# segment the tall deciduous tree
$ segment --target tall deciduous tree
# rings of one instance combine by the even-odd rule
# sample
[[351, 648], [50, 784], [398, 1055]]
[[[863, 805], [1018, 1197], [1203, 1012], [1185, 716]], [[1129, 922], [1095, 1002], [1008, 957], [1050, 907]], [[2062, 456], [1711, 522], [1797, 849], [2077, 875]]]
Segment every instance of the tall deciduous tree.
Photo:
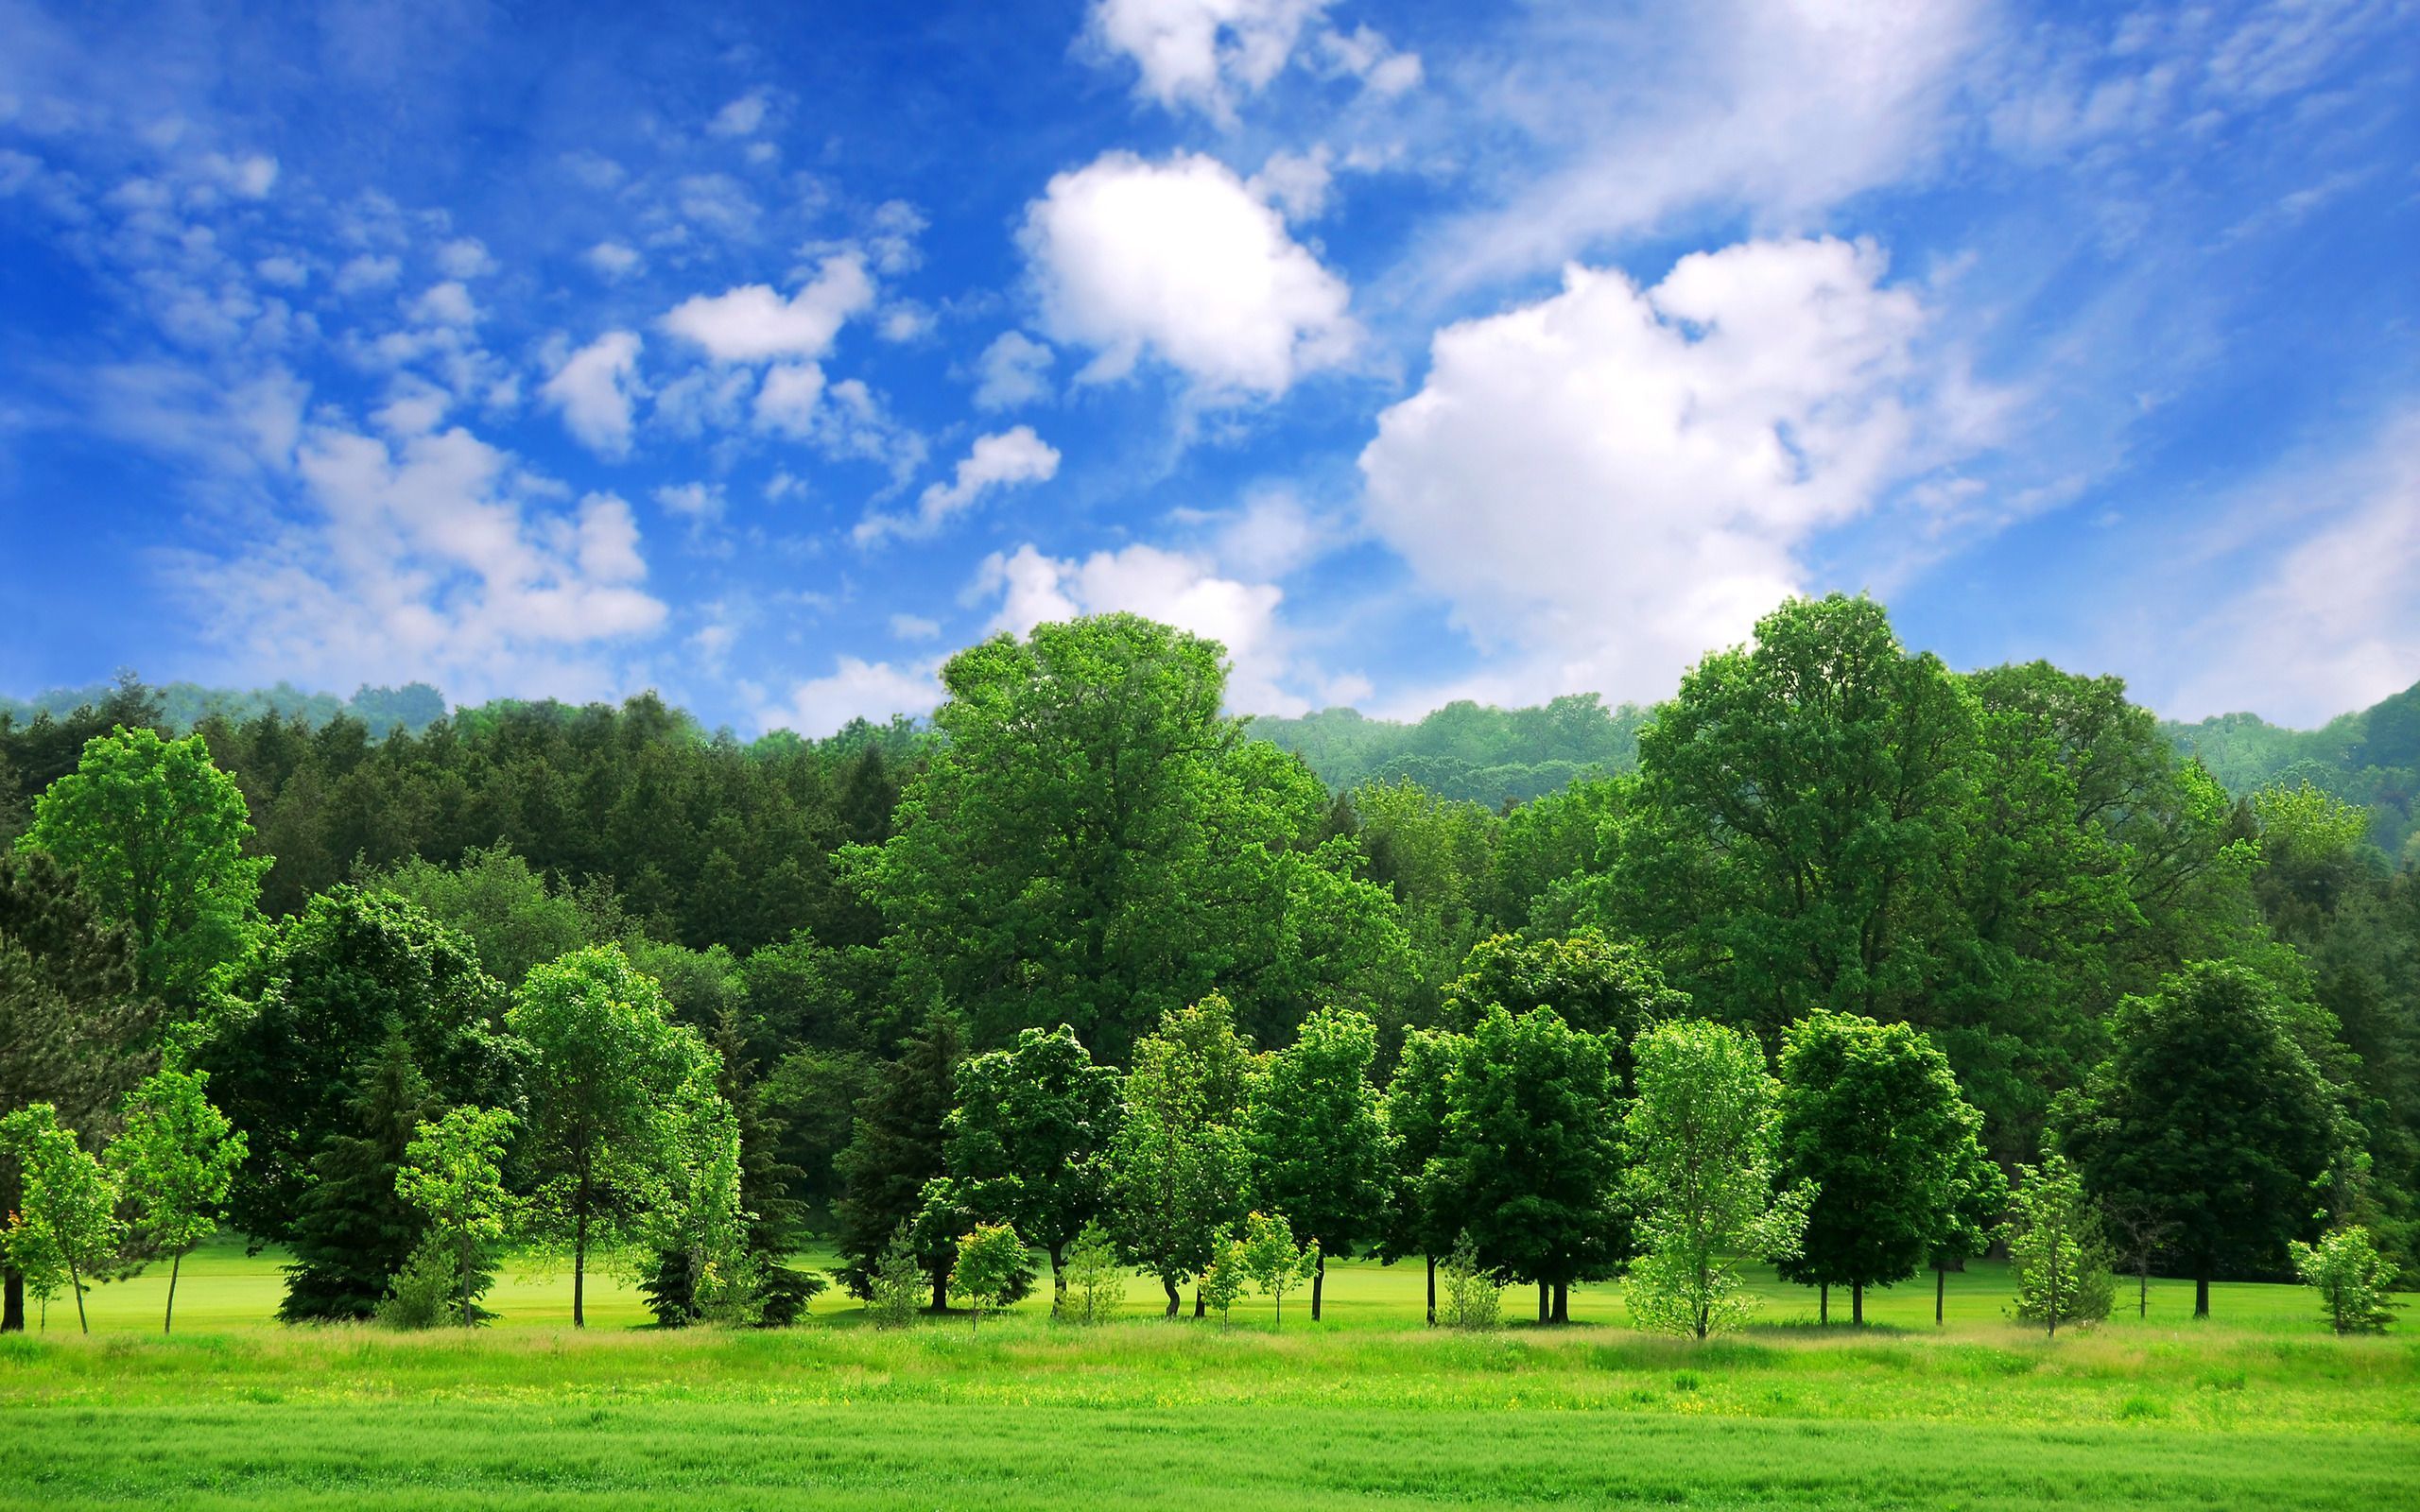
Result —
[[1294, 1043], [1269, 1056], [1264, 1075], [1256, 1079], [1248, 1114], [1248, 1136], [1259, 1200], [1314, 1246], [1310, 1313], [1315, 1322], [1322, 1317], [1325, 1261], [1330, 1254], [1345, 1259], [1381, 1241], [1388, 1220], [1392, 1148], [1378, 1093], [1369, 1079], [1377, 1043], [1375, 1027], [1368, 1017], [1354, 1010], [1325, 1008], [1305, 1020]]
[[1052, 1273], [1054, 1315], [1064, 1308], [1066, 1248], [1100, 1211], [1105, 1178], [1102, 1159], [1118, 1125], [1119, 1076], [1115, 1069], [1096, 1065], [1070, 1027], [1062, 1024], [1054, 1031], [1022, 1029], [1011, 1047], [971, 1057], [957, 1067], [956, 1106], [944, 1122], [944, 1153], [956, 1201], [982, 1222], [1010, 1224], [1025, 1240], [1047, 1253]]
[[[1138, 1266], [1162, 1279], [1169, 1317], [1178, 1315], [1180, 1281], [1205, 1272], [1249, 1210], [1251, 1164], [1243, 1126], [1260, 1058], [1234, 1026], [1233, 1008], [1215, 993], [1200, 1003], [1167, 1014], [1157, 1032], [1139, 1042], [1123, 1089], [1123, 1116], [1108, 1160], [1112, 1226], [1125, 1252]], [[1205, 1303], [1197, 1292], [1197, 1316]]]
[[1388, 1228], [1383, 1253], [1390, 1261], [1421, 1254], [1426, 1269], [1426, 1320], [1432, 1327], [1438, 1322], [1437, 1268], [1439, 1257], [1452, 1251], [1464, 1229], [1463, 1216], [1452, 1205], [1452, 1194], [1428, 1181], [1429, 1165], [1442, 1153], [1448, 1110], [1447, 1083], [1461, 1052], [1457, 1038], [1431, 1030], [1415, 1030], [1407, 1037], [1383, 1099], [1383, 1110], [1392, 1155]]
[[153, 730], [122, 728], [88, 743], [76, 770], [59, 779], [36, 802], [33, 823], [18, 843], [21, 849], [45, 850], [78, 874], [79, 885], [108, 917], [126, 925], [133, 937], [139, 988], [190, 1017], [208, 1007], [223, 976], [248, 951], [258, 928], [257, 898], [267, 860], [243, 853], [252, 831], [244, 799], [233, 780], [216, 766], [199, 736], [165, 741]]
[[[152, 1043], [159, 1005], [136, 991], [131, 946], [124, 928], [107, 922], [53, 858], [37, 854], [0, 854], [0, 1111], [47, 1102], [72, 1128], [106, 1132], [123, 1097], [157, 1061]], [[21, 1332], [26, 1325], [26, 1273], [0, 1253], [0, 1332]], [[20, 1171], [13, 1158], [0, 1149], [0, 1212], [17, 1211], [21, 1201]]]
[[1743, 1254], [1785, 1261], [1797, 1251], [1812, 1194], [1804, 1185], [1776, 1192], [1779, 1084], [1767, 1073], [1763, 1053], [1753, 1040], [1727, 1025], [1676, 1019], [1643, 1033], [1634, 1046], [1637, 1093], [1624, 1116], [1624, 1194], [1634, 1215], [1639, 1255], [1631, 1264], [1623, 1292], [1632, 1317], [1639, 1327], [1703, 1338], [1739, 1323], [1754, 1304], [1734, 1264]]
[[2116, 1051], [2063, 1112], [2063, 1145], [2093, 1192], [2105, 1200], [2137, 1204], [2176, 1225], [2172, 1247], [2190, 1266], [2196, 1280], [2196, 1316], [2207, 1316], [2210, 1280], [2223, 1269], [2280, 1265], [2288, 1241], [2315, 1232], [2328, 1197], [2327, 1184], [2345, 1145], [2332, 1094], [2288, 1028], [2285, 1005], [2273, 986], [2244, 966], [2200, 962], [2166, 981], [2158, 992], [2123, 1003], [2115, 1028]]
[[1617, 1096], [1609, 1049], [1600, 1038], [1572, 1028], [1550, 1009], [1536, 1008], [1517, 1017], [1497, 1006], [1454, 1042], [1459, 1054], [1446, 1082], [1446, 1113], [1440, 1149], [1426, 1178], [1435, 1204], [1467, 1228], [1481, 1257], [1497, 1274], [1538, 1283], [1540, 1323], [1566, 1321], [1569, 1283], [1606, 1274], [1617, 1258], [1614, 1193], [1618, 1173]]
[[515, 994], [507, 1024], [536, 1052], [528, 1081], [528, 1154], [540, 1182], [537, 1214], [572, 1249], [574, 1327], [584, 1326], [584, 1282], [590, 1249], [624, 1242], [660, 1186], [670, 1156], [666, 1120], [695, 1079], [713, 1084], [714, 1054], [695, 1029], [671, 1022], [669, 1006], [655, 981], [635, 970], [616, 945], [586, 949], [532, 971]]
[[479, 1319], [475, 1300], [488, 1268], [489, 1246], [504, 1237], [513, 1206], [501, 1176], [506, 1147], [516, 1120], [508, 1109], [455, 1107], [438, 1120], [418, 1125], [396, 1180], [399, 1194], [424, 1215], [435, 1239], [450, 1246], [460, 1286], [456, 1302], [456, 1322], [469, 1328]]
[[212, 1074], [215, 1100], [247, 1137], [251, 1152], [237, 1183], [233, 1212], [235, 1225], [260, 1240], [288, 1239], [323, 1141], [352, 1125], [347, 1108], [387, 1038], [400, 1035], [415, 1066], [447, 1105], [516, 1107], [529, 1049], [505, 1029], [506, 997], [461, 936], [392, 895], [339, 885], [284, 923], [233, 982], [239, 1006], [220, 1035], [197, 1052], [197, 1061]]
[[101, 1164], [59, 1120], [56, 1108], [43, 1102], [18, 1108], [0, 1121], [0, 1141], [18, 1163], [22, 1176], [20, 1205], [10, 1223], [9, 1246], [20, 1270], [36, 1269], [46, 1260], [63, 1267], [77, 1305], [80, 1332], [90, 1332], [83, 1299], [83, 1279], [104, 1267], [115, 1252], [125, 1230], [114, 1214], [119, 1194]]
[[1841, 1283], [1852, 1290], [1853, 1323], [1862, 1326], [1864, 1289], [1911, 1278], [1945, 1240], [1955, 1224], [1963, 1160], [1980, 1125], [1980, 1116], [1964, 1103], [1947, 1060], [1925, 1037], [1904, 1023], [1884, 1024], [1859, 1016], [1820, 1011], [1789, 1028], [1780, 1060], [1780, 1151], [1785, 1183], [1808, 1185], [1816, 1191], [1800, 1253], [1781, 1265], [1782, 1279], [1825, 1288]]
[[1928, 1262], [1936, 1275], [1935, 1318], [1937, 1327], [1945, 1320], [1945, 1274], [1984, 1252], [2007, 1212], [2009, 1194], [2007, 1177], [1984, 1149], [1979, 1135], [1970, 1133], [1957, 1147], [1952, 1178], [1952, 1194], [1945, 1224], [1932, 1242]]
[[1466, 1029], [1494, 1006], [1516, 1015], [1545, 1005], [1576, 1030], [1604, 1036], [1626, 1071], [1629, 1044], [1644, 1028], [1687, 1011], [1688, 998], [1668, 986], [1647, 954], [1629, 942], [1613, 939], [1598, 929], [1582, 926], [1565, 935], [1535, 937], [1498, 934], [1478, 942], [1446, 992], [1446, 1019], [1451, 1026]]
[[105, 1151], [120, 1190], [135, 1210], [135, 1234], [147, 1251], [172, 1259], [162, 1332], [172, 1331], [175, 1294], [183, 1256], [215, 1233], [223, 1216], [235, 1174], [246, 1154], [246, 1140], [207, 1099], [207, 1074], [165, 1068], [146, 1080], [127, 1100], [122, 1131]]
[[903, 795], [889, 842], [844, 851], [844, 867], [881, 912], [904, 971], [921, 975], [965, 1013], [977, 1044], [1000, 1043], [1020, 1028], [1066, 1022], [1114, 1063], [1164, 1015], [1224, 985], [1247, 1022], [1283, 1030], [1313, 1002], [1359, 1002], [1404, 958], [1404, 939], [1383, 891], [1353, 879], [1356, 847], [1344, 837], [1322, 838], [1328, 796], [1300, 760], [1244, 737], [1239, 722], [1220, 713], [1226, 674], [1219, 644], [1130, 614], [1039, 626], [1023, 642], [1003, 635], [958, 654], [942, 670], [949, 696], [933, 717], [945, 741]]

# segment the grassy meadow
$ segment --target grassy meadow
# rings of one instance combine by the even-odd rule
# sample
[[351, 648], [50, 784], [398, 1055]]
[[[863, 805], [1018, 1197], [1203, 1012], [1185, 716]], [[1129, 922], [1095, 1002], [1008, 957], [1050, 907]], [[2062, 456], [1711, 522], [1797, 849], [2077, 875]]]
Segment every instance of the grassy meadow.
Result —
[[56, 1302], [46, 1331], [0, 1342], [0, 1505], [58, 1507], [1072, 1507], [1586, 1506], [1639, 1503], [1700, 1507], [2408, 1506], [2420, 1486], [2420, 1341], [2332, 1338], [2300, 1288], [2221, 1285], [2209, 1324], [2192, 1323], [2188, 1283], [2153, 1282], [2150, 1315], [2048, 1341], [2003, 1316], [2007, 1274], [1988, 1264], [1951, 1279], [1948, 1325], [1934, 1328], [1930, 1281], [1870, 1296], [1866, 1330], [1815, 1328], [1812, 1294], [1772, 1282], [1759, 1326], [1703, 1347], [1630, 1331], [1614, 1287], [1577, 1291], [1572, 1328], [1538, 1331], [1521, 1322], [1530, 1294], [1507, 1293], [1509, 1327], [1484, 1336], [1425, 1330], [1417, 1266], [1332, 1265], [1323, 1322], [1289, 1296], [1281, 1332], [1265, 1300], [1236, 1310], [1232, 1327], [1157, 1319], [1155, 1283], [1130, 1287], [1130, 1319], [1090, 1330], [1052, 1326], [1038, 1299], [973, 1332], [962, 1315], [890, 1334], [866, 1327], [854, 1302], [826, 1296], [806, 1326], [780, 1332], [652, 1332], [627, 1285], [595, 1285], [586, 1332], [568, 1329], [568, 1278], [507, 1276], [490, 1300], [503, 1317], [479, 1333], [403, 1335], [368, 1328], [284, 1329], [267, 1321], [279, 1291], [274, 1259], [226, 1246], [194, 1256], [180, 1283], [178, 1335], [158, 1337], [164, 1274], [97, 1289], [89, 1340]]

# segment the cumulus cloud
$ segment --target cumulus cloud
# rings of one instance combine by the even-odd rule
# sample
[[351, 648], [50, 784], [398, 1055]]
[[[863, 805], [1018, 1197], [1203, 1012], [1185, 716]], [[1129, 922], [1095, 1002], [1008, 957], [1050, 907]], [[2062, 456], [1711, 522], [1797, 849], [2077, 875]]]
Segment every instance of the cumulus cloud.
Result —
[[1195, 108], [1220, 121], [1232, 120], [1237, 102], [1268, 86], [1292, 60], [1307, 38], [1323, 74], [1359, 78], [1374, 94], [1395, 95], [1420, 82], [1418, 56], [1397, 52], [1380, 34], [1363, 25], [1348, 35], [1326, 26], [1322, 20], [1332, 0], [1097, 0], [1090, 14], [1090, 39], [1106, 55], [1130, 60], [1137, 71], [1135, 94], [1170, 110]]
[[1558, 295], [1439, 332], [1424, 388], [1384, 412], [1361, 458], [1367, 522], [1452, 609], [1455, 619], [1488, 651], [1511, 651], [1501, 683], [1480, 695], [1525, 698], [1585, 689], [1635, 699], [1663, 696], [1704, 650], [1742, 640], [1757, 616], [1802, 583], [1797, 551], [1816, 531], [1864, 513], [1887, 487], [1959, 438], [1923, 433], [1928, 401], [1916, 348], [1926, 314], [1912, 292], [1884, 285], [1885, 260], [1875, 248], [1829, 239], [1756, 242], [1683, 258], [1658, 285], [1642, 289], [1617, 272], [1571, 267]]
[[401, 276], [400, 260], [390, 256], [364, 254], [353, 258], [340, 266], [335, 278], [334, 286], [339, 295], [349, 295], [391, 284]]
[[627, 245], [609, 240], [597, 243], [582, 254], [583, 260], [601, 277], [617, 282], [644, 269], [644, 257]]
[[907, 641], [920, 641], [937, 638], [941, 631], [941, 624], [930, 618], [906, 613], [893, 613], [889, 621], [890, 630], [894, 638]]
[[183, 578], [211, 620], [212, 635], [248, 665], [328, 684], [434, 679], [467, 701], [503, 694], [596, 696], [618, 691], [619, 677], [604, 653], [659, 629], [666, 608], [647, 591], [639, 534], [627, 503], [611, 494], [591, 493], [568, 509], [550, 503], [560, 490], [526, 472], [510, 455], [459, 428], [383, 440], [331, 422], [310, 425], [298, 447], [292, 475], [306, 510], [226, 560], [190, 555], [182, 561]]
[[1053, 177], [1043, 198], [1029, 205], [1020, 238], [1041, 300], [1045, 331], [1056, 340], [1093, 348], [1097, 354], [1079, 380], [1102, 381], [1124, 376], [1148, 351], [1189, 376], [1210, 396], [1281, 395], [1303, 373], [1345, 361], [1360, 334], [1348, 313], [1349, 287], [1289, 235], [1281, 217], [1226, 166], [1203, 155], [1184, 154], [1162, 163], [1114, 151], [1086, 167]]
[[1017, 331], [1008, 331], [994, 339], [976, 361], [977, 383], [973, 398], [976, 407], [988, 411], [1017, 408], [1049, 397], [1053, 389], [1046, 373], [1056, 358], [1050, 348]]
[[635, 333], [615, 330], [566, 357], [540, 388], [544, 402], [561, 411], [567, 428], [591, 450], [614, 459], [627, 455], [632, 435], [634, 400], [645, 392], [635, 370], [642, 341]]
[[447, 281], [432, 286], [424, 291], [413, 306], [412, 316], [420, 321], [458, 328], [467, 328], [476, 323], [480, 314], [464, 285], [460, 282]]
[[942, 702], [942, 690], [932, 666], [870, 662], [856, 656], [838, 656], [832, 674], [794, 683], [786, 703], [759, 710], [759, 719], [764, 728], [787, 728], [812, 739], [829, 736], [860, 716], [878, 724], [898, 713], [922, 716]]
[[662, 318], [658, 325], [667, 333], [698, 346], [718, 362], [756, 362], [784, 357], [816, 359], [827, 352], [845, 320], [871, 305], [875, 291], [859, 257], [844, 253], [826, 258], [815, 279], [786, 300], [767, 284], [741, 285], [715, 297], [698, 296], [687, 300]]
[[870, 513], [854, 528], [853, 537], [861, 546], [876, 543], [887, 536], [924, 540], [937, 534], [949, 519], [973, 507], [986, 492], [1008, 487], [1046, 481], [1055, 476], [1061, 458], [1059, 452], [1042, 440], [1029, 426], [1019, 425], [1008, 431], [977, 438], [968, 455], [957, 464], [953, 480], [946, 484], [935, 483], [924, 490], [913, 515]]
[[769, 104], [767, 94], [760, 90], [740, 96], [724, 105], [710, 122], [708, 129], [715, 135], [729, 137], [746, 137], [754, 134], [764, 123]]
[[813, 433], [826, 381], [821, 366], [808, 362], [778, 365], [769, 369], [753, 402], [753, 421], [757, 429], [804, 438]]
[[436, 259], [441, 271], [452, 280], [469, 280], [493, 273], [499, 266], [480, 240], [473, 237], [462, 237], [445, 243], [439, 249]]
[[975, 597], [999, 596], [992, 629], [1024, 636], [1036, 625], [1097, 613], [1125, 611], [1143, 614], [1223, 644], [1232, 665], [1227, 700], [1236, 712], [1291, 715], [1307, 712], [1310, 701], [1288, 688], [1301, 673], [1277, 613], [1285, 593], [1277, 586], [1221, 577], [1205, 558], [1140, 543], [1078, 559], [1052, 558], [1028, 542], [1011, 554], [994, 554], [983, 561], [970, 593]]

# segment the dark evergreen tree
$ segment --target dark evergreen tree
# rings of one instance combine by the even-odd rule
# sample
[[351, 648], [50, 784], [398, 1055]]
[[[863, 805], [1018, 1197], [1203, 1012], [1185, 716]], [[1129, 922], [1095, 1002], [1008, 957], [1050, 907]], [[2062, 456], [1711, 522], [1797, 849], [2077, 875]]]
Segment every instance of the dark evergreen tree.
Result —
[[[954, 1105], [954, 1078], [962, 1042], [953, 1019], [938, 1013], [923, 1031], [908, 1042], [899, 1060], [882, 1068], [873, 1091], [857, 1105], [855, 1137], [836, 1163], [845, 1193], [836, 1208], [836, 1245], [843, 1263], [836, 1273], [852, 1293], [865, 1297], [883, 1251], [903, 1223], [913, 1226], [925, 1208], [925, 1184], [946, 1174], [944, 1124]], [[946, 1237], [919, 1231], [917, 1260], [931, 1280], [934, 1311], [944, 1310], [954, 1246]]]
[[399, 1033], [389, 1035], [367, 1060], [351, 1074], [346, 1126], [320, 1140], [311, 1166], [311, 1178], [291, 1226], [285, 1295], [278, 1314], [286, 1322], [367, 1319], [426, 1231], [426, 1220], [397, 1193], [397, 1176], [419, 1124], [441, 1117], [447, 1106], [417, 1066], [408, 1041]]

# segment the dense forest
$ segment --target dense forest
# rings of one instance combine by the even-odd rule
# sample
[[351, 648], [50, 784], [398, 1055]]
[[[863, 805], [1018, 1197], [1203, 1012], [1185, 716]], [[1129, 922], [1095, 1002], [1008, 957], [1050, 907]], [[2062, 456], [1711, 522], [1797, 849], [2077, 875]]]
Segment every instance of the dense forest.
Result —
[[[645, 696], [616, 707], [509, 703], [434, 713], [416, 688], [336, 710], [268, 700], [178, 708], [130, 677], [66, 711], [0, 715], [0, 1113], [42, 1103], [96, 1147], [159, 1076], [195, 1073], [249, 1152], [226, 1197], [230, 1223], [297, 1256], [288, 1316], [365, 1315], [448, 1221], [397, 1196], [398, 1177], [443, 1143], [562, 1244], [631, 1243], [655, 1254], [649, 1290], [678, 1320], [740, 1233], [769, 1317], [819, 1285], [780, 1263], [811, 1232], [838, 1246], [843, 1282], [871, 1295], [912, 1269], [941, 1296], [959, 1241], [1011, 1220], [1054, 1273], [1094, 1237], [1176, 1292], [1280, 1213], [1309, 1255], [1448, 1256], [1539, 1289], [1543, 1319], [1573, 1280], [1653, 1270], [1656, 1100], [1719, 1074], [1778, 1100], [1756, 1178], [1806, 1230], [1786, 1273], [1820, 1284], [1887, 1284], [1989, 1244], [2012, 1176], [2032, 1193], [2072, 1179], [2142, 1260], [2198, 1279], [2284, 1274], [2289, 1244], [2358, 1223], [2408, 1270], [2420, 1181], [2420, 883], [2400, 840], [2420, 694], [2303, 737], [2238, 719], [2164, 728], [2115, 681], [2029, 663], [1962, 674], [1899, 645], [1879, 605], [1842, 597], [1787, 604], [1650, 712], [1577, 697], [1512, 713], [1457, 704], [1409, 727], [1333, 712], [1292, 722], [1229, 718], [1219, 646], [1129, 615], [1082, 620], [961, 651], [933, 720], [741, 743]], [[1842, 1158], [1880, 1127], [1902, 1148], [1889, 1180]], [[470, 1313], [476, 1245], [446, 1263]], [[1867, 1074], [1889, 1117], [1840, 1101]], [[1886, 1223], [1890, 1191], [1931, 1204]], [[645, 1144], [644, 1172], [594, 1163]]]

